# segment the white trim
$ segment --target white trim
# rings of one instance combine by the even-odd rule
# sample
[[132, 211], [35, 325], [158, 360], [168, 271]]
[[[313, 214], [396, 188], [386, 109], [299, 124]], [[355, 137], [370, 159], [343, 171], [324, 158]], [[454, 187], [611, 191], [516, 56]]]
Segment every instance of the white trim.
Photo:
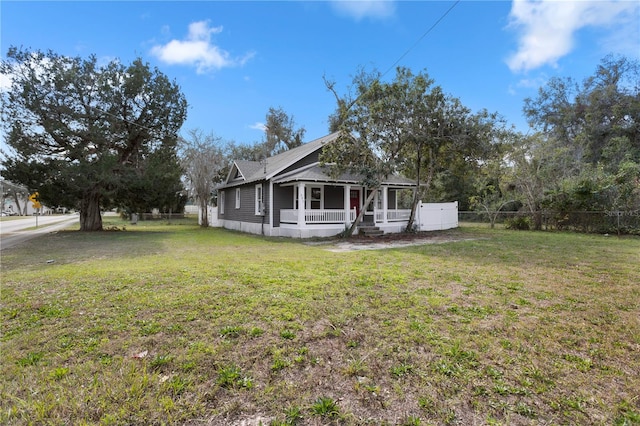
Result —
[[[304, 206], [306, 206], [305, 195], [306, 191], [304, 182], [299, 182], [297, 188], [298, 188], [297, 193], [298, 220], [297, 222], [300, 227], [304, 226], [305, 219], [304, 212]], [[296, 205], [294, 203], [294, 208]]]
[[264, 215], [264, 192], [262, 183], [255, 185], [255, 215]]
[[269, 206], [268, 210], [269, 214], [269, 235], [273, 235], [274, 231], [274, 226], [273, 205], [274, 195], [273, 186], [273, 180], [269, 181]]
[[224, 215], [225, 201], [225, 191], [220, 191], [218, 196], [219, 206], [219, 214]]
[[[237, 162], [234, 160], [233, 164], [229, 172], [225, 181], [225, 184], [235, 181], [237, 182], [241, 180], [245, 180], [244, 176], [237, 165]], [[242, 176], [242, 178], [232, 178], [232, 174], [234, 174], [234, 170]]]
[[[324, 185], [310, 185], [306, 187], [307, 192], [306, 197], [306, 209], [312, 209], [312, 202], [320, 202], [320, 205], [318, 209], [324, 209]], [[313, 197], [314, 189], [320, 189], [320, 199], [314, 199]]]
[[235, 209], [240, 209], [241, 203], [241, 190], [240, 188], [236, 188], [235, 193]]
[[347, 186], [343, 186], [343, 208], [345, 212], [345, 225], [350, 224], [348, 211], [349, 212], [351, 208], [350, 203], [350, 197], [351, 185], [345, 185]]
[[[221, 226], [226, 229], [249, 233], [257, 235], [261, 235], [263, 232], [262, 223], [252, 223], [233, 220], [221, 220]], [[265, 233], [265, 235], [270, 236], [270, 233]]]
[[382, 188], [382, 199], [383, 223], [386, 223], [388, 220], [388, 193], [389, 189], [387, 185]]

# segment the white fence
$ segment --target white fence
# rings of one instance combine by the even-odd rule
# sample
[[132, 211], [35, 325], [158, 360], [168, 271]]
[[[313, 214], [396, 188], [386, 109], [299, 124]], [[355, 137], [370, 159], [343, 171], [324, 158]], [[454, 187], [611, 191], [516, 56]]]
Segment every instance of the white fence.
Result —
[[[409, 217], [410, 217], [411, 209], [400, 209], [396, 210], [387, 210], [387, 218], [386, 218], [388, 222], [401, 221], [408, 221]], [[376, 210], [376, 224], [384, 221], [384, 210]]]
[[[218, 219], [218, 207], [208, 206], [208, 212], [207, 216], [210, 228], [211, 227], [221, 227], [222, 225]], [[198, 222], [200, 225], [202, 222], [202, 218], [200, 212], [200, 210], [198, 210], [199, 215]]]
[[418, 206], [416, 223], [417, 221], [419, 231], [428, 231], [449, 229], [458, 227], [458, 202], [444, 203], [423, 203], [420, 201]]

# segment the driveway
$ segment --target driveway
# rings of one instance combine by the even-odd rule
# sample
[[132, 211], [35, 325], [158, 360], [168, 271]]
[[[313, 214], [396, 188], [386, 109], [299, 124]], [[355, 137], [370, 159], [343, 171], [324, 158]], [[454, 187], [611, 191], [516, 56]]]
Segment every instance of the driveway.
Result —
[[37, 221], [38, 225], [36, 229], [36, 217], [32, 216], [19, 219], [7, 220], [0, 222], [0, 250], [8, 249], [30, 239], [68, 227], [79, 222], [79, 216], [75, 214], [73, 215], [51, 216], [38, 216]]

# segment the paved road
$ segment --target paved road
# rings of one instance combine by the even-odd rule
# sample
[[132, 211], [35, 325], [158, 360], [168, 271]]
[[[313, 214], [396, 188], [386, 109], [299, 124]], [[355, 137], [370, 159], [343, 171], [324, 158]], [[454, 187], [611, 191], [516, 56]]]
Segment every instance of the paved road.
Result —
[[37, 217], [38, 225], [36, 229], [36, 216], [0, 222], [0, 251], [17, 245], [23, 242], [41, 235], [62, 229], [79, 222], [79, 215], [75, 214], [73, 215], [51, 216], [41, 216]]

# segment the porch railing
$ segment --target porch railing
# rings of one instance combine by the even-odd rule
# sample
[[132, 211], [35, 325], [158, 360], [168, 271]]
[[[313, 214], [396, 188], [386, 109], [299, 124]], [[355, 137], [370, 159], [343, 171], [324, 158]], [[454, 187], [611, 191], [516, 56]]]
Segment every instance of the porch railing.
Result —
[[[387, 210], [387, 221], [391, 222], [398, 221], [406, 221], [409, 219], [411, 211], [410, 209], [399, 209], [397, 210]], [[376, 222], [384, 222], [384, 211], [380, 210], [376, 210]]]
[[[344, 209], [309, 209], [304, 211], [304, 219], [306, 224], [313, 224], [346, 223]], [[411, 210], [387, 210], [387, 221], [391, 222], [396, 221], [405, 221], [409, 219]], [[280, 212], [280, 223], [298, 223], [298, 209], [282, 209]], [[376, 217], [376, 222], [384, 222], [384, 211], [378, 210], [375, 215]], [[349, 222], [356, 220], [356, 209], [349, 210]]]
[[[305, 224], [341, 223], [345, 223], [345, 211], [342, 209], [309, 209], [304, 211], [305, 220]], [[280, 223], [298, 223], [298, 209], [282, 209], [280, 212]], [[356, 216], [356, 212], [355, 209], [349, 211], [349, 221], [355, 220]]]

